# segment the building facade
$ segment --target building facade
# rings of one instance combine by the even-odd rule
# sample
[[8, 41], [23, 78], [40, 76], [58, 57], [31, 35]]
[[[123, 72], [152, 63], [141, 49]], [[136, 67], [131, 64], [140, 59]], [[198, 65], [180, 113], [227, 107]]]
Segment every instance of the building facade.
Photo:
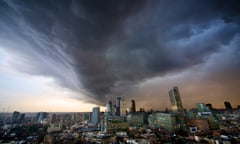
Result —
[[92, 117], [90, 118], [92, 118], [91, 122], [95, 124], [99, 123], [100, 119], [100, 108], [98, 107], [94, 107], [92, 111]]
[[176, 118], [174, 114], [165, 113], [161, 113], [157, 112], [159, 113], [154, 113], [150, 115], [149, 114], [148, 121], [149, 125], [153, 127], [163, 128], [164, 129], [169, 131], [173, 131], [177, 129], [178, 128], [177, 125]]
[[179, 124], [180, 128], [185, 129], [186, 127], [185, 114], [182, 102], [180, 95], [180, 93], [178, 87], [174, 86], [176, 87], [172, 87], [174, 88], [170, 89], [169, 94], [171, 105], [172, 110], [175, 115], [176, 113], [177, 123]]

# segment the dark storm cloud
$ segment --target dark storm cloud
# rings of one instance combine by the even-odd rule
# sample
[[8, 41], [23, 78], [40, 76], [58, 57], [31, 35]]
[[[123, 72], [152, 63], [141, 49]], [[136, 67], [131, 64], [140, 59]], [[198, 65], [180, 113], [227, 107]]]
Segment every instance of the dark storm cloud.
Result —
[[[130, 88], [136, 84], [145, 80], [158, 76], [163, 76], [169, 73], [174, 73], [185, 70], [199, 64], [206, 63], [209, 57], [220, 51], [222, 47], [227, 46], [237, 37], [239, 37], [240, 29], [239, 23], [240, 19], [239, 15], [240, 11], [239, 1], [194, 1], [190, 0], [170, 2], [166, 1], [96, 1], [32, 1], [4, 1], [0, 2], [0, 10], [1, 14], [0, 27], [0, 41], [11, 51], [19, 54], [26, 63], [24, 66], [18, 64], [18, 69], [28, 73], [39, 75], [45, 75], [53, 77], [63, 86], [78, 91], [85, 90], [89, 97], [86, 101], [104, 103], [107, 95], [122, 95]], [[234, 50], [236, 55], [240, 55], [237, 48], [229, 47], [229, 51]], [[240, 66], [238, 61], [232, 67]]]

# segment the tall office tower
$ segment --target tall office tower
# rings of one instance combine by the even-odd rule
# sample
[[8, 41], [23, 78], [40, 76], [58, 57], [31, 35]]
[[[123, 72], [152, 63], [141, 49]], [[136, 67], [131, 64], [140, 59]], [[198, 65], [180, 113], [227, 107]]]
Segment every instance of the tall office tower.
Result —
[[174, 88], [169, 91], [170, 100], [172, 109], [173, 112], [176, 113], [184, 115], [184, 110], [181, 99], [180, 94], [178, 89], [179, 88], [175, 86]]
[[12, 122], [14, 123], [18, 122], [18, 121], [20, 117], [20, 112], [16, 111], [14, 111], [12, 117]]
[[185, 114], [181, 99], [178, 87], [174, 86], [176, 87], [174, 87], [169, 91], [169, 95], [172, 109], [173, 113], [175, 113], [177, 117], [177, 120], [181, 127], [181, 128], [185, 128]]
[[126, 112], [127, 108], [126, 103], [124, 95], [121, 100], [121, 104], [120, 108], [121, 106], [120, 114], [121, 116], [125, 116], [126, 114]]
[[120, 104], [121, 100], [121, 97], [117, 97], [116, 102], [116, 111], [115, 116], [120, 116], [120, 110], [121, 112], [120, 106], [121, 102]]
[[112, 102], [113, 101], [109, 100], [106, 106], [106, 111], [108, 115], [112, 115], [113, 113], [113, 109]]
[[98, 107], [94, 107], [92, 111], [92, 120], [91, 121], [95, 124], [99, 122], [100, 120], [100, 108]]
[[224, 103], [226, 111], [227, 110], [232, 110], [232, 107], [230, 102], [226, 101]]
[[131, 101], [130, 113], [132, 113], [136, 112], [136, 109], [135, 102], [136, 101], [132, 100]]

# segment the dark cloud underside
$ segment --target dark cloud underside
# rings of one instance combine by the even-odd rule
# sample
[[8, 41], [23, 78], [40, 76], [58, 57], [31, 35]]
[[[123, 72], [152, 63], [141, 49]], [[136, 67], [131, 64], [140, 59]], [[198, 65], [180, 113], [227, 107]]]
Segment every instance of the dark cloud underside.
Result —
[[[38, 1], [29, 0], [23, 1], [0, 1], [0, 42], [11, 52], [21, 56], [21, 60], [25, 63], [20, 65], [13, 62], [18, 70], [37, 75], [46, 75], [54, 78], [64, 87], [70, 88], [75, 91], [86, 92], [87, 97], [83, 100], [93, 102], [104, 103], [108, 95], [122, 95], [133, 86], [153, 77], [162, 76], [182, 71], [186, 71], [194, 66], [207, 64], [209, 59], [214, 55], [222, 52], [223, 47], [229, 47], [223, 52], [232, 52], [234, 55], [229, 55], [228, 59], [234, 59], [240, 56], [238, 39], [240, 31], [240, 5], [238, 0], [222, 1], [209, 0], [197, 1], [189, 0], [170, 2], [166, 0], [160, 1], [125, 0], [117, 1], [90, 1], [64, 0], [48, 1], [44, 0]], [[234, 64], [230, 65], [229, 70], [239, 71], [240, 62], [236, 59]], [[219, 73], [213, 69], [207, 70], [212, 73]], [[220, 69], [226, 66], [219, 66], [214, 69]]]

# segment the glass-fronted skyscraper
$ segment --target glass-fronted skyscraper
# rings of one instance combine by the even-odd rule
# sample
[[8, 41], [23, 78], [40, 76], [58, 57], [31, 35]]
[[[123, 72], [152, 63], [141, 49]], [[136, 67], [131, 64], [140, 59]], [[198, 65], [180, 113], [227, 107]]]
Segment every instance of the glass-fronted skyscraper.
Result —
[[177, 118], [177, 122], [179, 123], [182, 128], [185, 127], [185, 114], [183, 106], [181, 99], [180, 94], [178, 87], [174, 86], [171, 90], [170, 88], [169, 94], [171, 105], [172, 110], [175, 115], [176, 113]]
[[98, 107], [94, 107], [92, 111], [92, 122], [96, 124], [97, 123], [100, 121], [100, 108]]
[[180, 94], [178, 89], [179, 88], [175, 86], [175, 87], [172, 88], [169, 92], [170, 99], [172, 111], [175, 113], [182, 114], [184, 115], [184, 110], [181, 99]]

